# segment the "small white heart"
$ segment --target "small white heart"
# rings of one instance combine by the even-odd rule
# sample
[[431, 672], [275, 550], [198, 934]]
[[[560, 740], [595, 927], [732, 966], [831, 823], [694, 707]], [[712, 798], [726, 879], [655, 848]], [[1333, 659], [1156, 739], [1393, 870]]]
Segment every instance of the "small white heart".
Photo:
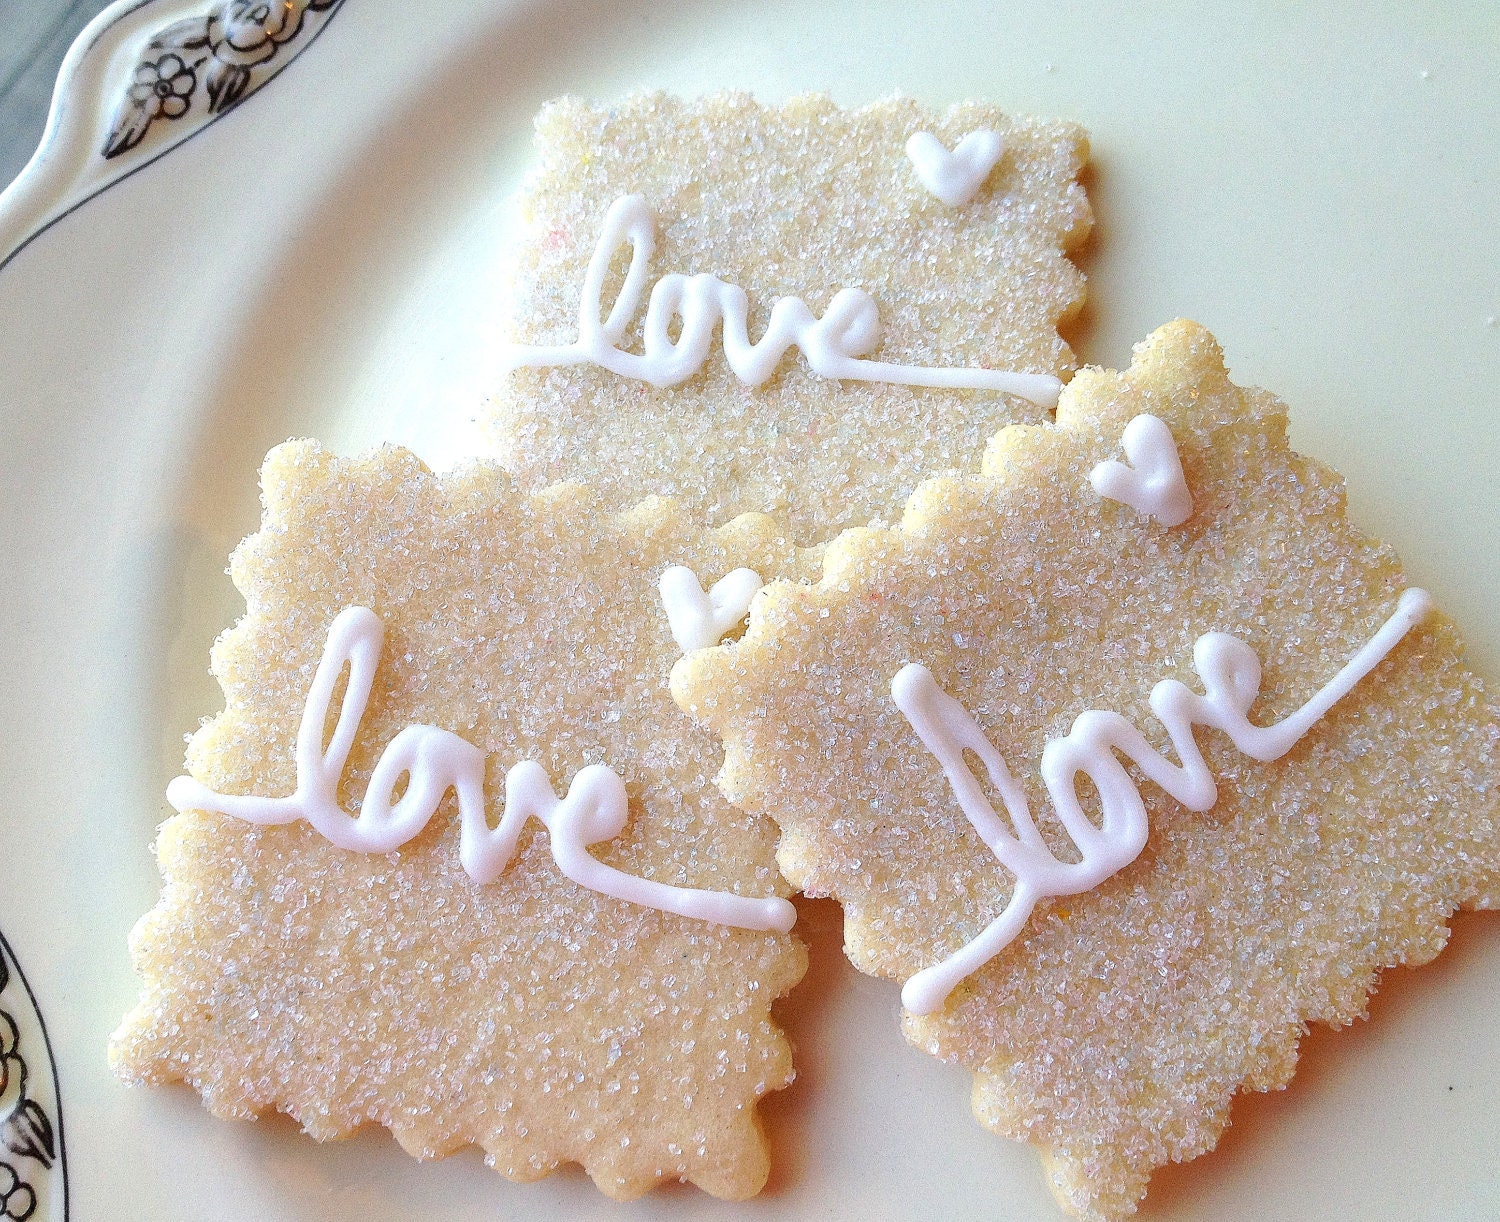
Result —
[[1108, 461], [1094, 466], [1089, 480], [1099, 496], [1119, 501], [1155, 518], [1168, 528], [1180, 525], [1190, 517], [1193, 507], [1174, 437], [1166, 423], [1153, 415], [1144, 414], [1133, 417], [1122, 434], [1122, 445], [1128, 462]]
[[672, 566], [664, 571], [659, 582], [660, 596], [674, 640], [685, 654], [717, 644], [721, 637], [744, 618], [754, 597], [764, 584], [758, 574], [747, 568], [736, 569], [719, 580], [706, 594], [696, 574], [687, 566]]
[[911, 136], [906, 145], [906, 152], [919, 179], [927, 189], [952, 208], [962, 206], [974, 198], [1000, 158], [1004, 147], [1002, 137], [994, 131], [983, 129], [965, 135], [951, 152], [931, 132], [921, 131]]

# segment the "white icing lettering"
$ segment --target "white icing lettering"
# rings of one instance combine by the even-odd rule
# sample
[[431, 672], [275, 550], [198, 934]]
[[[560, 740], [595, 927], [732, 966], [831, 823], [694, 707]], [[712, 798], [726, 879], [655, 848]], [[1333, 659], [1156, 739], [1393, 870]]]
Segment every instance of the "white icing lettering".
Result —
[[[627, 327], [639, 308], [655, 239], [653, 217], [641, 195], [618, 198], [609, 210], [582, 284], [578, 339], [569, 345], [509, 345], [504, 357], [508, 368], [556, 366], [590, 363], [661, 388], [682, 384], [707, 362], [716, 328], [722, 327], [722, 347], [731, 369], [742, 382], [754, 386], [769, 380], [789, 347], [799, 346], [813, 372], [825, 378], [885, 382], [917, 386], [989, 390], [1014, 394], [1046, 408], [1055, 406], [1062, 385], [1057, 377], [987, 369], [910, 366], [860, 359], [875, 347], [881, 330], [877, 302], [863, 289], [840, 289], [819, 319], [800, 297], [781, 298], [773, 306], [764, 336], [753, 344], [747, 335], [748, 299], [743, 289], [709, 274], [662, 276], [652, 289], [643, 325], [643, 354], [620, 350]], [[628, 241], [633, 251], [624, 283], [607, 316], [601, 320], [603, 285], [615, 250]], [[669, 332], [673, 319], [681, 319], [681, 332], [674, 343]]]
[[1127, 462], [1107, 461], [1094, 466], [1089, 480], [1099, 496], [1121, 502], [1140, 512], [1154, 517], [1167, 527], [1175, 527], [1187, 521], [1192, 512], [1192, 499], [1186, 483], [1175, 439], [1166, 423], [1154, 415], [1140, 414], [1129, 422], [1122, 435], [1122, 445]]
[[685, 654], [714, 645], [745, 616], [754, 597], [764, 584], [758, 574], [747, 568], [736, 569], [721, 579], [706, 593], [693, 569], [681, 565], [670, 567], [663, 572], [659, 582], [660, 597], [675, 641]]
[[[1260, 690], [1261, 664], [1252, 647], [1232, 636], [1215, 632], [1200, 637], [1194, 647], [1194, 666], [1205, 687], [1201, 696], [1177, 680], [1162, 680], [1149, 695], [1152, 711], [1165, 727], [1180, 763], [1175, 765], [1151, 747], [1138, 729], [1119, 714], [1090, 710], [1079, 715], [1066, 737], [1047, 742], [1041, 758], [1042, 779], [1057, 816], [1081, 856], [1077, 862], [1058, 861], [1046, 845], [1030, 816], [1027, 798], [1004, 761], [963, 705], [943, 691], [926, 667], [908, 663], [891, 682], [892, 697], [925, 746], [938, 759], [960, 805], [977, 834], [1017, 880], [1005, 909], [985, 930], [950, 957], [910, 978], [901, 991], [905, 1007], [918, 1015], [937, 1011], [960, 981], [983, 966], [1018, 935], [1038, 900], [1089, 891], [1136, 859], [1147, 841], [1147, 816], [1139, 789], [1114, 752], [1132, 761], [1146, 777], [1191, 811], [1208, 811], [1217, 801], [1217, 785], [1194, 738], [1194, 725], [1225, 732], [1239, 752], [1262, 762], [1281, 758], [1341, 698], [1366, 676], [1431, 609], [1430, 595], [1418, 588], [1402, 594], [1394, 613], [1332, 680], [1283, 720], [1267, 727], [1252, 725], [1247, 715]], [[1004, 826], [963, 757], [965, 749], [978, 755], [1002, 801], [1015, 833]], [[1097, 792], [1101, 817], [1096, 825], [1081, 808], [1076, 787], [1079, 774], [1087, 776]]]
[[951, 152], [931, 132], [921, 131], [909, 137], [905, 150], [918, 178], [929, 191], [950, 207], [959, 207], [968, 203], [976, 196], [1001, 156], [1004, 148], [1002, 137], [994, 131], [983, 129], [966, 134]]
[[[408, 725], [390, 742], [375, 765], [358, 815], [347, 814], [338, 803], [337, 788], [366, 708], [383, 642], [383, 624], [371, 609], [352, 606], [341, 613], [333, 623], [306, 702], [295, 745], [297, 782], [293, 795], [281, 798], [221, 794], [184, 775], [169, 784], [167, 798], [177, 810], [210, 810], [263, 826], [305, 820], [337, 848], [368, 853], [389, 853], [409, 841], [427, 825], [449, 789], [456, 793], [460, 817], [460, 860], [465, 871], [481, 885], [497, 879], [511, 861], [526, 820], [536, 818], [548, 829], [551, 854], [562, 873], [580, 886], [629, 902], [709, 922], [756, 930], [787, 932], [796, 921], [795, 907], [783, 898], [752, 899], [725, 892], [670, 886], [619, 871], [590, 855], [587, 846], [618, 837], [628, 821], [628, 799], [622, 779], [604, 764], [585, 767], [574, 778], [564, 799], [557, 798], [545, 769], [534, 761], [522, 761], [507, 773], [504, 810], [498, 826], [490, 828], [484, 807], [484, 753], [461, 737], [431, 725]], [[339, 675], [348, 663], [348, 685], [326, 751], [323, 745], [324, 728]], [[408, 779], [404, 793], [393, 801], [401, 777]]]

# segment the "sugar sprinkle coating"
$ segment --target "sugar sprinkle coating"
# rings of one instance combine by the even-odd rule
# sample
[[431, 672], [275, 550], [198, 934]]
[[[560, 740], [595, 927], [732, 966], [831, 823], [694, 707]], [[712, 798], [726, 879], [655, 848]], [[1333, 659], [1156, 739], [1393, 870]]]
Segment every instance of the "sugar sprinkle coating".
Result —
[[[901, 98], [843, 111], [819, 95], [766, 107], [739, 93], [688, 101], [650, 93], [606, 109], [568, 98], [546, 106], [537, 120], [538, 167], [521, 194], [524, 234], [517, 253], [508, 339], [523, 344], [567, 344], [576, 337], [581, 284], [605, 216], [617, 198], [641, 193], [657, 220], [657, 247], [650, 274], [709, 272], [745, 289], [750, 301], [749, 334], [760, 337], [777, 298], [799, 296], [819, 315], [841, 288], [865, 289], [879, 306], [883, 337], [872, 358], [903, 365], [984, 367], [1063, 376], [1075, 365], [1056, 327], [1083, 304], [1082, 276], [1064, 255], [1087, 235], [1092, 217], [1077, 176], [1088, 154], [1085, 135], [1073, 124], [1007, 118], [992, 107], [967, 102], [938, 117]], [[598, 487], [611, 505], [628, 505], [648, 494], [673, 495], [710, 522], [748, 511], [773, 513], [802, 541], [824, 540], [840, 527], [896, 514], [914, 483], [930, 473], [974, 469], [986, 441], [1002, 423], [1045, 418], [1041, 410], [1014, 396], [822, 379], [793, 350], [760, 388], [742, 385], [719, 352], [687, 383], [664, 391], [591, 365], [517, 370], [503, 379], [488, 427], [500, 459], [529, 487], [572, 477]], [[960, 209], [941, 203], [919, 182], [903, 149], [909, 136], [926, 128], [950, 143], [979, 126], [998, 132], [1006, 148], [979, 196]], [[607, 313], [623, 281], [628, 251], [621, 249], [603, 299]], [[623, 346], [639, 350], [639, 316]]]
[[[784, 831], [778, 861], [795, 886], [843, 902], [848, 953], [861, 970], [900, 981], [956, 950], [1004, 909], [1013, 881], [971, 830], [937, 765], [889, 699], [889, 680], [907, 661], [925, 662], [1011, 763], [1053, 852], [1070, 848], [1044, 799], [1035, 760], [1084, 708], [1118, 711], [1170, 751], [1146, 701], [1158, 678], [1193, 682], [1191, 645], [1203, 631], [1233, 632], [1265, 661], [1257, 724], [1284, 718], [1360, 648], [1407, 587], [1393, 553], [1350, 526], [1338, 475], [1288, 449], [1283, 405], [1268, 394], [1231, 385], [1217, 343], [1196, 324], [1177, 322], [1148, 338], [1125, 373], [1086, 369], [1065, 390], [1055, 427], [1008, 427], [993, 440], [980, 477], [936, 480], [917, 489], [900, 528], [849, 532], [829, 548], [820, 585], [775, 584], [762, 593], [742, 641], [688, 657], [673, 672], [674, 695], [727, 742], [720, 788], [746, 810], [774, 815]], [[1435, 613], [1277, 763], [1255, 763], [1212, 732], [1197, 735], [1221, 791], [1213, 810], [1195, 816], [1144, 782], [1150, 832], [1143, 855], [1090, 893], [1038, 905], [1023, 935], [957, 989], [941, 1012], [902, 1020], [911, 1043], [974, 1070], [973, 1110], [988, 1128], [1041, 1147], [1055, 1195], [1072, 1214], [1093, 1220], [1132, 1213], [1153, 1168], [1212, 1149], [1238, 1090], [1274, 1090], [1290, 1080], [1305, 1024], [1353, 1022], [1385, 966], [1425, 963], [1443, 947], [1452, 910], [1500, 904], [1500, 711], [1462, 660], [1453, 626]], [[1195, 508], [1186, 524], [1170, 529], [1091, 489], [1089, 471], [1116, 455], [1123, 426], [1143, 412], [1163, 418], [1176, 437]]]
[[[169, 818], [157, 841], [164, 893], [131, 938], [144, 995], [112, 1040], [111, 1063], [129, 1081], [189, 1081], [217, 1116], [248, 1117], [276, 1107], [321, 1140], [379, 1122], [417, 1157], [438, 1157], [473, 1143], [510, 1179], [537, 1180], [565, 1161], [579, 1162], [606, 1194], [625, 1199], [679, 1177], [727, 1199], [755, 1194], [769, 1170], [754, 1103], [792, 1080], [790, 1051], [768, 1010], [803, 975], [806, 955], [798, 939], [691, 921], [583, 889], [560, 874], [539, 824], [527, 825], [515, 860], [496, 881], [479, 886], [460, 867], [457, 807], [451, 794], [421, 834], [388, 856], [336, 849], [304, 823], [258, 827], [199, 810]], [[709, 533], [665, 501], [610, 518], [576, 485], [523, 496], [496, 467], [476, 464], [440, 478], [398, 448], [344, 461], [305, 441], [273, 450], [263, 471], [264, 527], [236, 550], [231, 570], [249, 610], [213, 649], [227, 707], [191, 739], [189, 771], [223, 793], [290, 794], [298, 720], [330, 623], [346, 606], [367, 605], [385, 622], [385, 649], [338, 797], [352, 811], [385, 744], [414, 722], [450, 729], [486, 753], [486, 806], [497, 819], [509, 766], [537, 759], [561, 788], [587, 764], [607, 763], [625, 778], [631, 816], [623, 835], [592, 850], [609, 865], [660, 882], [764, 896], [788, 893], [774, 866], [774, 826], [729, 807], [711, 785], [719, 744], [672, 706], [666, 676], [680, 653], [661, 610], [655, 583], [669, 563], [687, 563], [711, 579], [743, 563], [767, 574], [796, 575], [807, 563], [768, 519], [747, 517]]]

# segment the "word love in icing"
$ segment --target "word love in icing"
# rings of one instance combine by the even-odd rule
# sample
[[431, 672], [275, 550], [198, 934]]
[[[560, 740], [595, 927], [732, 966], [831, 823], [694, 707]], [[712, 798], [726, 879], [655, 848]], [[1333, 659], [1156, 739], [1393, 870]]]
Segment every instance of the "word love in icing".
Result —
[[[977, 834], [1017, 880], [1005, 909], [984, 931], [950, 957], [908, 979], [901, 994], [905, 1007], [918, 1015], [939, 1010], [958, 983], [984, 965], [1016, 937], [1041, 898], [1073, 895], [1093, 888], [1135, 860], [1147, 842], [1147, 817], [1140, 790], [1114, 752], [1131, 759], [1145, 776], [1190, 810], [1203, 813], [1214, 806], [1219, 792], [1192, 731], [1195, 725], [1221, 730], [1247, 757], [1268, 762], [1282, 757], [1341, 698], [1366, 676], [1432, 608], [1427, 592], [1411, 588], [1402, 594], [1394, 613], [1333, 679], [1284, 720], [1262, 728], [1246, 716], [1260, 691], [1261, 664], [1252, 647], [1232, 636], [1215, 632], [1200, 637], [1194, 647], [1194, 666], [1205, 687], [1201, 696], [1177, 680], [1162, 680], [1149, 695], [1152, 711], [1165, 726], [1180, 763], [1175, 765], [1153, 749], [1139, 730], [1119, 714], [1090, 710], [1080, 714], [1066, 736], [1045, 744], [1040, 772], [1058, 819], [1078, 849], [1080, 861], [1059, 861], [1046, 845], [1030, 815], [1027, 799], [1003, 759], [961, 703], [944, 692], [926, 667], [909, 663], [891, 681], [892, 697], [925, 746], [938, 759], [960, 805]], [[964, 759], [966, 749], [980, 758], [1009, 815], [1014, 834], [1001, 822]], [[1076, 791], [1079, 774], [1087, 776], [1097, 792], [1101, 816], [1097, 825], [1084, 813]]]
[[677, 565], [666, 568], [659, 581], [660, 598], [674, 639], [685, 654], [714, 645], [747, 614], [751, 601], [764, 584], [758, 574], [749, 568], [738, 568], [717, 581], [706, 594], [697, 576], [689, 567]]
[[[581, 296], [578, 340], [562, 346], [510, 345], [504, 358], [508, 368], [557, 366], [590, 363], [661, 388], [678, 385], [692, 377], [708, 360], [715, 330], [722, 324], [722, 346], [730, 367], [741, 381], [754, 387], [770, 379], [789, 347], [799, 346], [812, 370], [821, 377], [933, 387], [989, 390], [1015, 394], [1047, 409], [1056, 405], [1062, 383], [1055, 376], [984, 369], [911, 366], [862, 359], [879, 342], [880, 322], [877, 302], [864, 290], [847, 288], [836, 293], [821, 319], [798, 297], [781, 298], [773, 305], [765, 334], [754, 344], [748, 339], [748, 298], [743, 289], [709, 274], [662, 276], [652, 289], [643, 325], [643, 354], [620, 350], [628, 325], [638, 311], [655, 242], [655, 220], [641, 195], [618, 198], [606, 213], [602, 233], [586, 270]], [[633, 249], [625, 281], [606, 318], [601, 319], [604, 282], [617, 247], [628, 242]], [[681, 331], [675, 343], [670, 336], [672, 321], [681, 318]]]
[[1003, 141], [999, 134], [982, 128], [964, 136], [951, 152], [930, 131], [917, 132], [908, 139], [905, 150], [918, 178], [929, 191], [950, 207], [962, 207], [975, 197], [1002, 155]]
[[1094, 466], [1089, 480], [1099, 496], [1122, 502], [1141, 513], [1154, 517], [1167, 527], [1176, 527], [1189, 519], [1193, 508], [1176, 443], [1168, 425], [1154, 415], [1140, 414], [1129, 422], [1122, 435], [1122, 445], [1127, 462], [1107, 461]]
[[[622, 900], [703, 921], [761, 931], [787, 932], [796, 921], [795, 907], [783, 898], [754, 899], [723, 892], [665, 885], [614, 869], [590, 855], [587, 846], [618, 837], [628, 820], [628, 799], [622, 779], [604, 764], [585, 767], [574, 778], [564, 799], [557, 798], [545, 769], [533, 760], [519, 763], [507, 772], [503, 818], [491, 829], [484, 810], [484, 753], [461, 737], [430, 725], [407, 726], [390, 742], [375, 765], [358, 815], [350, 816], [338, 804], [337, 787], [368, 702], [383, 642], [383, 624], [372, 610], [356, 606], [343, 611], [333, 623], [306, 702], [295, 745], [297, 781], [294, 794], [281, 798], [221, 794], [184, 775], [170, 783], [166, 797], [177, 810], [210, 810], [263, 826], [304, 820], [338, 848], [367, 853], [391, 853], [423, 830], [450, 789], [456, 793], [461, 821], [460, 860], [467, 873], [482, 885], [498, 878], [514, 856], [524, 823], [534, 816], [548, 829], [551, 854], [562, 873], [579, 885]], [[346, 691], [327, 750], [323, 746], [324, 730], [337, 681], [346, 663], [349, 669]], [[405, 792], [393, 802], [397, 784], [406, 777]]]

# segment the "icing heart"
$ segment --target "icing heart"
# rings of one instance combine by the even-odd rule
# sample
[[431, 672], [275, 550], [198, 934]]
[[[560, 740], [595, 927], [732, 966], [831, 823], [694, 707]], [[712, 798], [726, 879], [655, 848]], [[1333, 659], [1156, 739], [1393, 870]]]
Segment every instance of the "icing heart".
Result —
[[964, 136], [951, 152], [930, 132], [922, 131], [911, 136], [906, 145], [906, 152], [919, 179], [927, 189], [949, 206], [956, 207], [966, 204], [976, 195], [1002, 154], [1003, 141], [999, 134], [982, 128]]
[[1165, 422], [1149, 413], [1133, 417], [1123, 432], [1122, 443], [1127, 462], [1107, 461], [1094, 466], [1089, 480], [1099, 496], [1119, 501], [1155, 518], [1168, 527], [1180, 525], [1190, 517], [1193, 507], [1174, 437]]
[[754, 597], [764, 584], [758, 574], [747, 568], [736, 569], [722, 578], [706, 593], [693, 569], [683, 566], [672, 566], [664, 571], [659, 582], [660, 596], [674, 640], [685, 653], [712, 646], [745, 616]]

